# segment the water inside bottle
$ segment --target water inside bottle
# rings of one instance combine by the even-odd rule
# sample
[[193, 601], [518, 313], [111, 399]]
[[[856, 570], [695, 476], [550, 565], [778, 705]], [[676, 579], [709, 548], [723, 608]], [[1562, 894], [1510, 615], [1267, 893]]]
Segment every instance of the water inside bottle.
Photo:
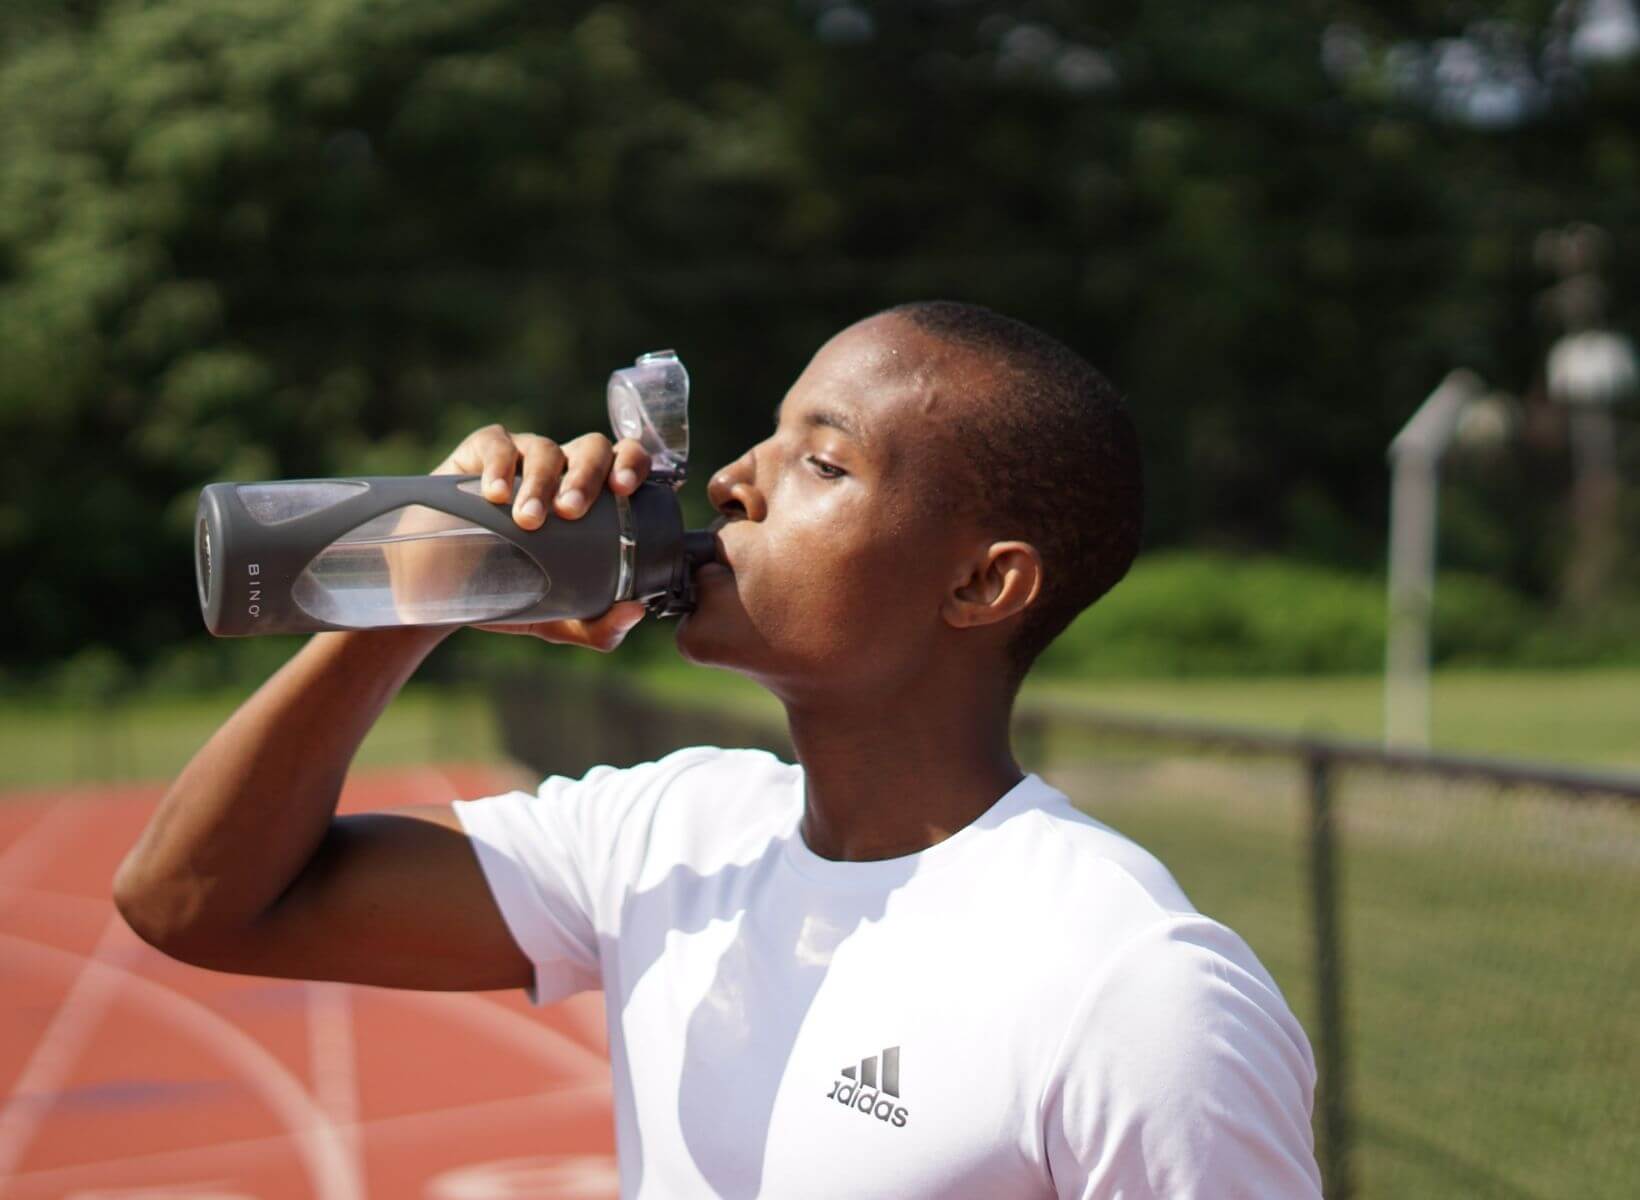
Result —
[[274, 525], [298, 518], [353, 498], [367, 490], [368, 484], [356, 481], [320, 480], [299, 480], [237, 485], [235, 492], [249, 514], [261, 524]]
[[305, 612], [330, 624], [353, 628], [377, 628], [413, 625], [469, 624], [495, 620], [540, 602], [551, 587], [546, 573], [519, 547], [484, 527], [425, 505], [406, 505], [368, 520], [326, 547], [307, 566], [293, 587], [292, 597]]

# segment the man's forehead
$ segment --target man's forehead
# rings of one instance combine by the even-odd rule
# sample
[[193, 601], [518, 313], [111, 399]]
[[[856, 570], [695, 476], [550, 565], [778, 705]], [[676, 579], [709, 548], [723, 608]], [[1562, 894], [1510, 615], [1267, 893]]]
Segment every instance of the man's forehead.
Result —
[[824, 406], [857, 427], [864, 440], [897, 440], [910, 432], [927, 432], [926, 419], [948, 420], [976, 367], [971, 354], [923, 332], [904, 318], [881, 313], [849, 327], [833, 337], [816, 354], [788, 395], [793, 402]]

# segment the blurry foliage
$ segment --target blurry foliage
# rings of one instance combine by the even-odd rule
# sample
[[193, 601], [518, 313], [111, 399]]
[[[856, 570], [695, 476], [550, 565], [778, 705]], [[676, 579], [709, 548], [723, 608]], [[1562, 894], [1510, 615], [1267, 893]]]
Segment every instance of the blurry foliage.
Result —
[[[1275, 559], [1182, 552], [1162, 552], [1142, 558], [1125, 581], [1075, 622], [1045, 653], [1039, 668], [1044, 675], [1169, 676], [1290, 675], [1375, 672], [1382, 669], [1386, 612], [1384, 580], [1363, 574]], [[1640, 622], [1633, 607], [1617, 606], [1592, 618], [1553, 615], [1482, 575], [1443, 570], [1436, 585], [1432, 660], [1446, 666], [1640, 664]]]
[[[1552, 46], [1560, 5], [1523, 0], [1480, 30], [1473, 7], [1432, 2], [1272, 6], [1245, 0], [990, 3], [576, 4], [537, 0], [10, 0], [0, 11], [0, 436], [8, 485], [0, 511], [1, 612], [13, 674], [105, 644], [121, 661], [186, 675], [170, 649], [199, 634], [187, 528], [199, 486], [214, 479], [429, 470], [466, 431], [491, 420], [563, 436], [603, 426], [602, 378], [641, 349], [678, 346], [697, 381], [696, 455], [709, 468], [764, 432], [774, 403], [818, 344], [843, 324], [888, 303], [939, 295], [987, 303], [1066, 337], [1133, 395], [1150, 465], [1152, 544], [1201, 543], [1369, 567], [1381, 559], [1386, 441], [1447, 367], [1463, 361], [1518, 392], [1532, 385], [1550, 331], [1534, 322], [1533, 234], [1576, 217], [1617, 232], [1611, 311], [1634, 327], [1640, 70], [1594, 69], [1514, 125], [1477, 121], [1440, 48], [1471, 38], [1506, 67], [1516, 45]], [[1550, 594], [1564, 491], [1546, 489], [1516, 503], [1500, 539], [1495, 510], [1455, 510], [1465, 562], [1532, 596]], [[1321, 617], [1289, 654], [1302, 666], [1332, 634]], [[1529, 482], [1564, 455], [1551, 446], [1520, 468]], [[1354, 616], [1337, 644], [1368, 655]]]

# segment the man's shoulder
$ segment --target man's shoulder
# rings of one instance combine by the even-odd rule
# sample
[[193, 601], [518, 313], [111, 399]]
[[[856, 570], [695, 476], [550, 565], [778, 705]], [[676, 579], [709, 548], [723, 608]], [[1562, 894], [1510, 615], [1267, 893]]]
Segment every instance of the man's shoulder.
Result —
[[1072, 805], [1060, 792], [1034, 807], [1039, 824], [1033, 855], [1065, 892], [1058, 929], [1065, 961], [1077, 963], [1085, 972], [1081, 985], [1085, 1003], [1097, 1001], [1105, 1028], [1172, 1030], [1203, 1026], [1207, 1012], [1225, 1020], [1224, 1014], [1257, 1009], [1278, 1026], [1281, 1040], [1306, 1056], [1309, 1050], [1277, 986], [1246, 941], [1231, 928], [1194, 908], [1163, 863], [1135, 842]]
[[1030, 820], [1021, 825], [1021, 836], [1027, 840], [1032, 873], [1046, 886], [1061, 890], [1066, 901], [1064, 912], [1089, 914], [1128, 910], [1134, 923], [1147, 924], [1180, 914], [1192, 914], [1196, 911], [1166, 866], [1140, 843], [1074, 805], [1065, 793], [1037, 778], [1038, 787], [1026, 812]]

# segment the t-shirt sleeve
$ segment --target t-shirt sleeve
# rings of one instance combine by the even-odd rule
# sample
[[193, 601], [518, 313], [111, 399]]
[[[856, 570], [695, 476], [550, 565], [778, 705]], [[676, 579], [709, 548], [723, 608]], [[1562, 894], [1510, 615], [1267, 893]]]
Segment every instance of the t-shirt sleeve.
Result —
[[608, 912], [608, 896], [622, 892], [617, 874], [641, 862], [643, 847], [635, 843], [648, 823], [634, 819], [634, 813], [658, 802], [670, 781], [684, 769], [721, 752], [716, 747], [694, 747], [632, 768], [595, 767], [578, 779], [550, 775], [533, 794], [521, 790], [452, 804], [510, 932], [535, 969], [528, 995], [534, 1004], [548, 1004], [601, 985], [599, 929], [611, 927], [619, 915]]
[[1140, 933], [1088, 986], [1069, 1028], [1042, 1100], [1045, 1147], [1058, 1196], [1080, 1200], [1212, 1199], [1217, 1200], [1311, 1200], [1322, 1195], [1310, 1124], [1315, 1071], [1309, 1043], [1276, 986], [1245, 944], [1226, 927], [1200, 916], [1177, 916]]

